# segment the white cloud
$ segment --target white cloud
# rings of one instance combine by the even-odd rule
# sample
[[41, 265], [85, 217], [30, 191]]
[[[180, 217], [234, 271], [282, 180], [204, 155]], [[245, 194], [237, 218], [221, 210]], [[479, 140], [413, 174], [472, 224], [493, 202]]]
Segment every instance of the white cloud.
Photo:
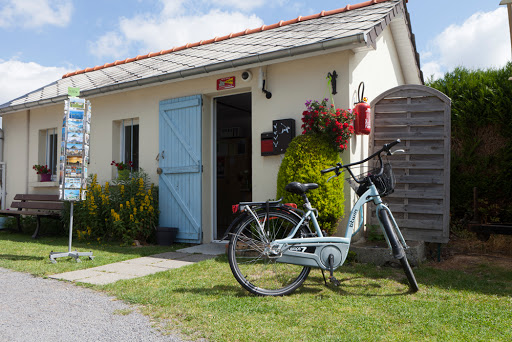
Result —
[[0, 105], [21, 96], [29, 92], [60, 79], [62, 75], [68, 72], [71, 68], [57, 67], [46, 67], [33, 62], [23, 62], [13, 59], [6, 61], [0, 59]]
[[14, 27], [37, 28], [47, 25], [51, 25], [65, 27], [69, 23], [73, 9], [72, 0], [3, 0], [0, 9], [0, 27]]
[[89, 51], [94, 55], [98, 57], [107, 57], [119, 59], [121, 58], [125, 59], [127, 55], [129, 50], [128, 45], [125, 38], [118, 33], [114, 32], [108, 32], [97, 40], [96, 42], [88, 42]]
[[429, 43], [430, 51], [422, 52], [422, 56], [426, 61], [422, 68], [426, 79], [432, 75], [436, 78], [442, 77], [443, 73], [452, 70], [457, 66], [461, 66], [473, 69], [478, 68], [502, 67], [505, 63], [511, 59], [511, 45], [506, 7], [501, 7], [491, 12], [479, 12], [472, 15], [461, 25], [451, 25]]
[[237, 0], [208, 0], [210, 3], [227, 8], [234, 8], [238, 9], [242, 11], [248, 11], [261, 7], [265, 4], [265, 0], [247, 0], [243, 1]]
[[[191, 10], [194, 4], [199, 5], [193, 2], [162, 0], [163, 10], [157, 14], [144, 14], [129, 18], [119, 18], [119, 31], [106, 33], [96, 41], [89, 44], [90, 52], [97, 57], [110, 57], [114, 58], [131, 57], [128, 53], [135, 54], [153, 52], [168, 49], [173, 47], [208, 39], [251, 28], [255, 28], [263, 25], [263, 20], [256, 16], [236, 11], [224, 11], [217, 8], [202, 8], [198, 7]], [[115, 46], [119, 47], [119, 51], [115, 51]], [[109, 45], [109, 41], [114, 43]]]

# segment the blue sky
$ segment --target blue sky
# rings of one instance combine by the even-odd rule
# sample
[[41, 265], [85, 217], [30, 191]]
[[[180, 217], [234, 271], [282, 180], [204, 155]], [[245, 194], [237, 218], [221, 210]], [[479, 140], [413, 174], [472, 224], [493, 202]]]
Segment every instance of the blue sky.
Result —
[[[0, 104], [54, 81], [65, 73], [143, 54], [243, 30], [320, 12], [343, 7], [348, 3], [356, 4], [365, 0], [244, 0], [0, 0]], [[505, 6], [499, 6], [499, 0], [409, 0], [408, 7], [425, 77], [432, 75], [437, 77], [459, 65], [471, 68], [501, 67], [511, 58], [510, 37], [508, 32], [508, 19]]]

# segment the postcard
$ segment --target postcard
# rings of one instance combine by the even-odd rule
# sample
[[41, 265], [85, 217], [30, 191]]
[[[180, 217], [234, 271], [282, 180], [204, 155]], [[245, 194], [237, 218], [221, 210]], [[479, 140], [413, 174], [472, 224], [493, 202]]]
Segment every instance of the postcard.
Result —
[[67, 164], [81, 164], [82, 162], [82, 157], [72, 156], [68, 156], [67, 159]]
[[84, 112], [82, 111], [74, 110], [70, 110], [69, 115], [69, 119], [72, 120], [81, 120], [83, 121], [84, 116]]
[[67, 127], [69, 133], [70, 132], [82, 132], [83, 130], [83, 121], [75, 120], [70, 120]]
[[65, 180], [65, 188], [68, 189], [80, 189], [82, 181], [81, 178], [75, 178], [67, 177]]
[[80, 199], [80, 192], [79, 188], [78, 190], [72, 189], [74, 190], [66, 189], [64, 191], [64, 200], [72, 201], [76, 201]]
[[83, 142], [83, 133], [73, 132], [69, 132], [66, 140], [69, 146], [70, 142], [72, 144], [80, 144], [80, 147]]
[[70, 101], [69, 107], [72, 109], [85, 109], [85, 99], [75, 98], [71, 98]]

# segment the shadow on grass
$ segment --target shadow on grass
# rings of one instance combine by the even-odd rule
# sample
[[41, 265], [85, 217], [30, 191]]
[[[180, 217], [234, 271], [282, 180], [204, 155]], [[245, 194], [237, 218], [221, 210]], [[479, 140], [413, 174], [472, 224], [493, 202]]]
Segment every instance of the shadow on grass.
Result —
[[[369, 264], [346, 264], [337, 269], [334, 274], [341, 284], [337, 288], [328, 282], [326, 286], [320, 271], [312, 272], [301, 288], [293, 293], [310, 293], [319, 292], [325, 289], [344, 296], [364, 296], [369, 297], [398, 296], [415, 294], [409, 290], [409, 284], [402, 268], [398, 267], [379, 267]], [[418, 267], [414, 267], [413, 271], [419, 286], [419, 294], [435, 288], [451, 291], [468, 291], [485, 295], [494, 295], [504, 297], [512, 297], [512, 271], [493, 265], [483, 265], [475, 269], [457, 270], [444, 270], [425, 265]], [[399, 283], [399, 287], [395, 286], [389, 290], [385, 288], [384, 280]], [[220, 257], [216, 261], [227, 263], [227, 259]], [[242, 295], [250, 295], [248, 291], [242, 290]]]
[[[73, 238], [72, 245], [72, 250], [94, 250], [120, 254], [137, 254], [141, 256], [145, 256], [167, 252], [191, 246], [187, 244], [176, 244], [169, 246], [163, 246], [150, 244], [136, 247], [130, 246], [121, 246], [119, 242], [107, 242], [99, 243], [95, 241], [81, 241]], [[48, 246], [48, 252], [52, 251], [68, 251], [69, 237], [65, 236], [43, 235], [36, 239], [32, 239], [30, 235], [24, 233], [12, 232], [0, 230], [0, 245], [2, 241], [9, 241], [15, 243], [21, 243], [25, 244], [30, 243], [44, 247], [44, 246]]]
[[[512, 296], [512, 272], [498, 267], [488, 267], [472, 270], [443, 270], [425, 265], [413, 268], [413, 272], [419, 285], [419, 293], [434, 288], [439, 288], [445, 290], [469, 291], [486, 295], [494, 295], [507, 297]], [[357, 264], [338, 269], [342, 272], [362, 276], [367, 279], [371, 279], [376, 281], [379, 279], [388, 279], [399, 282], [407, 286], [409, 286], [402, 268], [386, 267], [378, 267], [368, 264]]]
[[4, 254], [0, 254], [0, 259], [3, 259], [15, 261], [37, 260], [43, 260], [46, 258], [42, 257], [30, 256], [20, 255]]

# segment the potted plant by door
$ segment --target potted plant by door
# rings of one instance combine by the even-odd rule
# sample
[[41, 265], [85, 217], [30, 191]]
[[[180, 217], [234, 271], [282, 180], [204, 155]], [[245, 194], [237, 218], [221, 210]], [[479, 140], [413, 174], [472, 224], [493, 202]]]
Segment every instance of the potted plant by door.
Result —
[[121, 180], [128, 180], [130, 175], [131, 168], [133, 168], [133, 163], [132, 161], [124, 162], [116, 162], [114, 159], [111, 163], [111, 165], [115, 166], [117, 169], [118, 175], [118, 179]]
[[43, 182], [47, 182], [51, 181], [52, 176], [51, 172], [51, 168], [50, 170], [47, 165], [41, 165], [37, 164], [33, 166], [33, 168], [40, 177], [40, 181]]

